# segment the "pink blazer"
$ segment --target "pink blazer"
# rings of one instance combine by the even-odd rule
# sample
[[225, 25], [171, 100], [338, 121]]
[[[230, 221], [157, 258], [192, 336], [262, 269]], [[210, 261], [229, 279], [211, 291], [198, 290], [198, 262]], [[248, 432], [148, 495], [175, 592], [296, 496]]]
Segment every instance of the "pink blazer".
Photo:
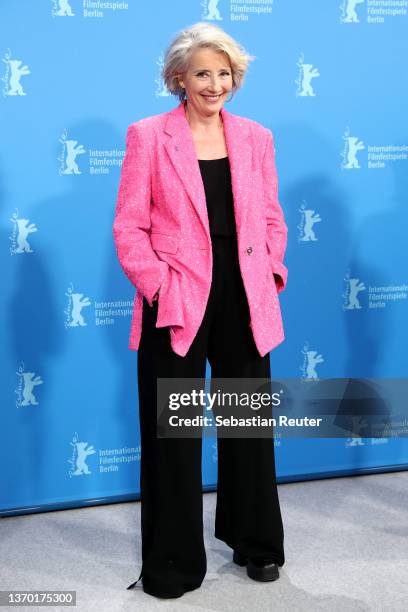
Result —
[[[136, 289], [130, 335], [129, 348], [137, 351], [141, 335], [143, 295], [151, 307], [153, 295], [159, 290], [156, 327], [169, 326], [171, 347], [179, 356], [185, 356], [196, 335], [204, 316], [212, 279], [212, 249], [204, 187], [189, 124], [186, 117], [184, 105], [182, 102], [170, 111], [141, 119], [127, 127], [126, 151], [122, 166], [113, 230], [118, 259], [124, 271]], [[285, 339], [278, 295], [286, 286], [287, 270], [283, 262], [287, 241], [287, 228], [279, 201], [272, 132], [256, 121], [236, 115], [223, 108], [221, 113], [230, 165], [241, 274], [250, 310], [250, 326], [258, 352], [262, 357]]]

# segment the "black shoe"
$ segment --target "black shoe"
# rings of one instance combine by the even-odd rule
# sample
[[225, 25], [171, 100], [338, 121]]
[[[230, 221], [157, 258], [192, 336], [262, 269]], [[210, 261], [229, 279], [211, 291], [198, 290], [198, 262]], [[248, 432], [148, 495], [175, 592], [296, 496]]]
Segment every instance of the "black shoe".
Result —
[[244, 557], [234, 550], [233, 557], [233, 561], [240, 566], [247, 566], [247, 574], [251, 579], [262, 582], [273, 581], [279, 578], [279, 571], [278, 564], [271, 559], [252, 559]]

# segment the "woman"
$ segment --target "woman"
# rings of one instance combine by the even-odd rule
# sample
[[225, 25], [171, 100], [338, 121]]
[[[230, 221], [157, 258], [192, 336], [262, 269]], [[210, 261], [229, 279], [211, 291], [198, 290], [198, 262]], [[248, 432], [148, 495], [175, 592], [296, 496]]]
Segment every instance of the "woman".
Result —
[[[269, 378], [269, 352], [284, 339], [278, 294], [286, 286], [287, 270], [282, 261], [286, 247], [287, 229], [277, 197], [277, 184], [272, 133], [257, 122], [228, 112], [222, 105], [241, 87], [250, 57], [224, 30], [207, 23], [198, 23], [180, 32], [166, 51], [162, 75], [167, 89], [181, 100], [174, 110], [139, 120], [128, 128], [113, 231], [120, 265], [136, 288], [129, 348], [138, 350], [138, 383], [141, 442], [141, 502], [142, 570], [138, 580], [127, 588], [132, 588], [142, 577], [143, 591], [158, 597], [175, 598], [202, 585], [207, 567], [203, 535], [201, 463], [202, 438], [157, 438], [157, 378], [205, 378], [207, 357], [214, 377]], [[276, 483], [273, 440], [265, 438], [218, 438], [218, 477], [215, 536], [233, 549], [233, 562], [245, 567], [249, 578], [260, 581], [275, 580], [284, 561], [283, 528]]]

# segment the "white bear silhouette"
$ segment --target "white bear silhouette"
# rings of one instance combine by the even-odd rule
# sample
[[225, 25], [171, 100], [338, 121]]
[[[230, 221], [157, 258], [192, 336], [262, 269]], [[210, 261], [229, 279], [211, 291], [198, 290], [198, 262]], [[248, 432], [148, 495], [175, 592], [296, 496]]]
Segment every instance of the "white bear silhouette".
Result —
[[210, 20], [222, 20], [222, 18], [219, 10], [217, 5], [219, 0], [209, 0], [207, 10], [208, 10], [207, 15], [203, 18]]
[[363, 446], [364, 444], [361, 437], [356, 436], [356, 437], [347, 438], [347, 446]]
[[79, 293], [72, 293], [71, 296], [73, 305], [72, 308], [72, 319], [68, 326], [79, 326], [77, 325], [83, 326], [87, 325], [81, 313], [83, 307], [91, 304], [89, 298], [84, 298], [83, 294]]
[[306, 356], [307, 354], [307, 370], [306, 368], [307, 376], [308, 378], [315, 379], [317, 378], [317, 374], [315, 368], [316, 364], [324, 362], [324, 360], [322, 356], [317, 354], [317, 351], [307, 351]]
[[356, 154], [359, 151], [364, 149], [365, 147], [362, 141], [359, 141], [357, 137], [347, 137], [348, 145], [347, 162], [343, 167], [348, 169], [353, 168], [360, 168]]
[[27, 219], [17, 219], [17, 223], [18, 231], [17, 241], [18, 247], [16, 248], [15, 253], [33, 252], [27, 240], [27, 237], [29, 234], [38, 231], [36, 226], [33, 222], [28, 226], [29, 220]]
[[10, 81], [9, 85], [10, 87], [9, 92], [8, 90], [7, 95], [18, 95], [22, 96], [26, 94], [23, 89], [20, 80], [21, 76], [30, 74], [30, 70], [29, 70], [27, 65], [21, 66], [22, 62], [21, 60], [7, 60], [11, 70]]
[[321, 75], [316, 67], [315, 69], [312, 64], [302, 64], [302, 89], [299, 95], [302, 96], [314, 96], [316, 95], [313, 90], [311, 83], [312, 79]]
[[316, 212], [313, 210], [305, 210], [304, 213], [305, 217], [304, 236], [300, 239], [303, 241], [316, 241], [317, 239], [314, 232], [313, 227], [314, 223], [321, 221], [321, 217], [318, 213], [314, 214]]
[[34, 372], [23, 372], [22, 375], [24, 380], [23, 397], [24, 398], [21, 405], [27, 405], [31, 404], [36, 406], [38, 403], [32, 391], [34, 387], [38, 385], [43, 384], [43, 382], [40, 376], [34, 377]]
[[74, 16], [74, 14], [70, 5], [69, 4], [68, 0], [59, 0], [58, 5], [59, 3], [59, 8], [56, 14], [56, 15], [61, 16]]
[[353, 309], [358, 308], [358, 309], [362, 308], [360, 304], [357, 295], [366, 288], [363, 282], [361, 282], [356, 278], [350, 278], [349, 281], [349, 302], [346, 309]]
[[66, 168], [63, 172], [63, 174], [81, 174], [81, 173], [75, 159], [77, 155], [85, 153], [83, 145], [76, 146], [79, 142], [75, 140], [66, 140], [65, 143], [67, 152], [66, 163]]
[[365, 1], [363, 0], [349, 0], [347, 1], [346, 12], [346, 17], [344, 18], [344, 22], [349, 23], [358, 23], [359, 21], [357, 13], [355, 9], [357, 5], [362, 3]]
[[88, 442], [79, 442], [75, 444], [77, 450], [76, 469], [72, 474], [75, 475], [89, 474], [91, 473], [86, 463], [86, 460], [89, 455], [97, 453], [96, 452], [93, 446], [88, 446]]

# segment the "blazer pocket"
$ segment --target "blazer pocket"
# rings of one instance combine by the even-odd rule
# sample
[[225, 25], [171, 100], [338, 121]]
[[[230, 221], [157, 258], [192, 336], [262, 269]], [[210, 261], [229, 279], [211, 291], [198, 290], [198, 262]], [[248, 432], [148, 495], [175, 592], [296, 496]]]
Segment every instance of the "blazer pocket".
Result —
[[176, 253], [179, 247], [180, 237], [158, 232], [152, 232], [150, 235], [151, 244], [153, 249], [159, 251], [170, 253]]

